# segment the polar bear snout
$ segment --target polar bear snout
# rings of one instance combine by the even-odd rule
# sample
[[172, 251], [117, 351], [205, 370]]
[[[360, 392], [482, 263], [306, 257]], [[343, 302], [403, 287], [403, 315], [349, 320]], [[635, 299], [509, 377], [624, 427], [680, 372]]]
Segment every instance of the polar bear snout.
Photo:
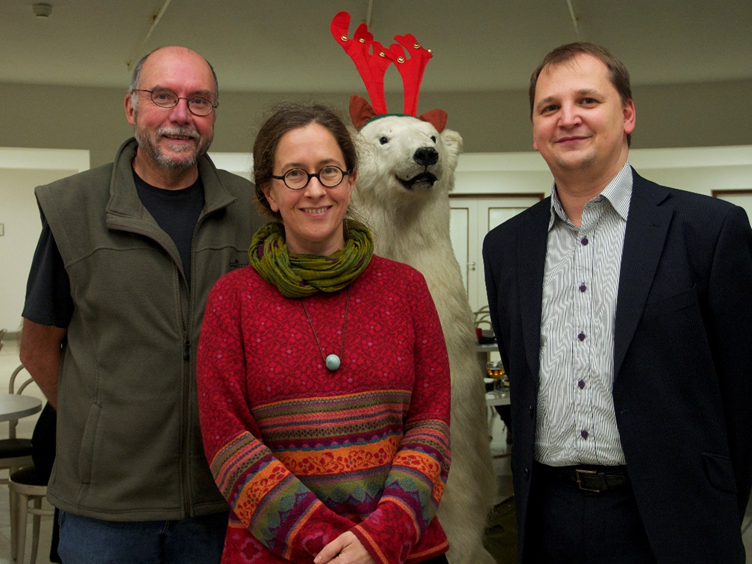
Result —
[[419, 147], [415, 152], [413, 156], [414, 161], [418, 164], [422, 166], [429, 166], [437, 163], [439, 156], [438, 152], [435, 148], [431, 147]]

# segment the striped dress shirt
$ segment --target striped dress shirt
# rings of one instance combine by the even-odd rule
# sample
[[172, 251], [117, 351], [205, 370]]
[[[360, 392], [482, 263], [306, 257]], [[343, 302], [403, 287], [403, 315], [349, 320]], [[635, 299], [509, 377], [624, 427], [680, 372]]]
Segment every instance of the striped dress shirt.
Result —
[[536, 460], [551, 467], [581, 464], [624, 465], [625, 461], [616, 422], [612, 392], [615, 315], [623, 245], [632, 187], [632, 168], [627, 163], [601, 193], [585, 205], [579, 229], [568, 219], [558, 198], [555, 185], [552, 191], [551, 208], [543, 286], [539, 385], [535, 455]]

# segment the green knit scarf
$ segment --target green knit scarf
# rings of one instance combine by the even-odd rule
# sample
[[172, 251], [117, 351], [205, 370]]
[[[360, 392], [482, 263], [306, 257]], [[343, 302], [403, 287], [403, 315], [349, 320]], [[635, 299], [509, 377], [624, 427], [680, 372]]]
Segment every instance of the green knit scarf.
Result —
[[289, 252], [285, 240], [284, 226], [278, 222], [271, 222], [260, 228], [253, 237], [249, 251], [250, 263], [264, 280], [276, 286], [282, 295], [289, 298], [302, 298], [320, 292], [336, 292], [346, 287], [358, 277], [367, 267], [373, 254], [373, 240], [368, 228], [359, 221], [345, 219], [345, 247], [329, 256], [298, 254]]

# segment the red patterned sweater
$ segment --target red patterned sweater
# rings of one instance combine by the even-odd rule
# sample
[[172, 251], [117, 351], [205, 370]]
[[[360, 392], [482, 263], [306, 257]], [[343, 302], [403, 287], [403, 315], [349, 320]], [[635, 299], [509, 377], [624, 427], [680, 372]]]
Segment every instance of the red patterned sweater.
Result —
[[[199, 345], [197, 373], [201, 422], [205, 449], [215, 480], [232, 508], [222, 563], [311, 563], [321, 549], [345, 531], [352, 530], [377, 563], [419, 562], [446, 552], [448, 543], [435, 514], [442, 495], [450, 463], [449, 442], [450, 385], [446, 347], [436, 310], [422, 275], [409, 266], [374, 256], [366, 271], [351, 284], [341, 368], [332, 373], [326, 368], [300, 299], [284, 298], [249, 266], [226, 275], [217, 282], [208, 298]], [[340, 353], [347, 290], [331, 294], [320, 293], [304, 300], [324, 354]]]

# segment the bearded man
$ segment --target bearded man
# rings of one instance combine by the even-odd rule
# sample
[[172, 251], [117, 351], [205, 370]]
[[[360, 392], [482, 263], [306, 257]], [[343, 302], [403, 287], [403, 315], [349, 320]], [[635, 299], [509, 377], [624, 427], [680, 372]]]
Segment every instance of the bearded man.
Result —
[[44, 225], [28, 281], [20, 358], [57, 412], [57, 457], [48, 486], [48, 498], [60, 512], [60, 554], [64, 562], [142, 564], [220, 561], [227, 520], [227, 504], [216, 487], [205, 458], [199, 428], [195, 379], [195, 355], [207, 292], [222, 274], [248, 263], [247, 248], [260, 222], [250, 202], [255, 189], [249, 181], [216, 168], [206, 154], [211, 144], [218, 103], [217, 78], [210, 64], [196, 52], [182, 47], [165, 47], [148, 54], [137, 64], [125, 102], [126, 117], [136, 134], [122, 145], [112, 163], [35, 189]]

